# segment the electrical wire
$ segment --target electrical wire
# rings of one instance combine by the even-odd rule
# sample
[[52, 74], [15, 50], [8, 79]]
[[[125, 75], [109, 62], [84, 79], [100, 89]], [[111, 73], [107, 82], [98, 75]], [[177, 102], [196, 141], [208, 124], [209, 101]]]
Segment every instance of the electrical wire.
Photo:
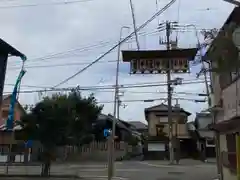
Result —
[[[150, 102], [162, 100], [166, 100], [168, 98], [153, 98], [149, 99], [128, 99], [122, 100], [120, 101], [126, 103], [137, 102], [146, 102], [144, 103]], [[191, 101], [196, 103], [201, 102], [205, 102], [205, 99], [196, 99], [192, 98], [178, 97], [173, 97], [173, 100], [177, 99], [180, 100], [187, 101]], [[113, 103], [115, 102], [111, 100], [107, 101], [108, 100], [104, 101], [97, 101], [98, 104], [104, 104]], [[34, 107], [34, 105], [32, 104], [23, 104], [23, 106], [30, 106]]]
[[50, 3], [34, 4], [29, 4], [17, 5], [1, 6], [0, 5], [0, 9], [8, 9], [17, 8], [32, 7], [44, 6], [57, 5], [68, 5], [76, 3], [80, 3], [93, 1], [95, 0], [76, 0], [74, 1], [55, 2]]
[[[143, 85], [159, 84], [163, 84], [167, 82], [163, 81], [156, 81], [158, 82], [154, 81], [156, 82], [146, 82], [136, 83], [120, 84], [119, 86], [121, 87], [126, 86]], [[25, 85], [23, 84], [20, 86], [25, 87], [36, 88], [45, 89], [43, 90], [47, 89], [51, 89], [51, 87], [49, 86], [45, 86], [29, 85]], [[114, 85], [102, 85], [100, 86], [85, 86], [85, 88], [95, 88], [110, 87], [114, 87]], [[194, 78], [196, 79], [190, 79], [182, 81], [185, 83], [188, 82], [188, 83], [191, 82], [196, 82], [205, 80], [200, 78], [198, 79]], [[13, 86], [16, 84], [5, 84], [5, 86]], [[68, 89], [73, 89], [77, 87], [75, 87], [65, 87]]]
[[[125, 89], [123, 92], [119, 92], [125, 94], [125, 93], [129, 94], [127, 93], [134, 94], [165, 94], [168, 92], [160, 91], [151, 92], [150, 90], [150, 92], [144, 91], [127, 91], [129, 90], [125, 91]], [[178, 94], [192, 96], [199, 96], [203, 94], [204, 94], [204, 93], [184, 92], [174, 92], [171, 94]], [[97, 91], [97, 93], [113, 93], [116, 91], [110, 90], [112, 91], [108, 90], [99, 90], [101, 91]]]
[[[118, 86], [125, 86], [140, 85], [158, 84], [163, 84], [167, 82], [165, 81], [156, 81], [154, 82], [149, 82], [133, 83], [121, 84]], [[191, 79], [184, 80], [181, 82], [195, 82], [202, 81], [205, 79], [198, 78], [200, 79], [195, 78]], [[44, 86], [28, 85], [22, 85], [24, 88], [24, 86], [26, 87], [30, 87], [45, 88], [45, 89], [48, 88], [50, 89], [51, 88], [50, 86], [46, 87], [48, 86]], [[93, 86], [85, 86], [86, 87], [112, 87], [116, 85], [109, 84], [111, 85], [107, 85]], [[6, 84], [4, 85], [14, 86], [14, 84]], [[77, 88], [75, 87], [66, 87], [69, 88]], [[83, 86], [81, 86], [81, 87], [85, 87]]]
[[[47, 60], [55, 58], [60, 58], [60, 57], [64, 58], [68, 58], [70, 57], [68, 53], [72, 53], [74, 54], [71, 55], [79, 56], [81, 55], [73, 53], [77, 51], [79, 53], [86, 52], [90, 52], [88, 51], [96, 48], [100, 49], [99, 48], [105, 47], [109, 45], [113, 45], [119, 41], [111, 40], [107, 40], [109, 41], [102, 41], [98, 42], [95, 44], [87, 45], [72, 49], [66, 50], [68, 51], [59, 52], [51, 54], [36, 58], [30, 59], [29, 58], [28, 64], [31, 63], [33, 63], [37, 61], [42, 61], [40, 62]], [[139, 36], [150, 35], [154, 35], [159, 31], [156, 31], [155, 29], [149, 32], [141, 32], [140, 31]], [[131, 37], [130, 40], [129, 40], [125, 42], [129, 43], [133, 42], [135, 37]], [[15, 66], [15, 63], [14, 64]]]
[[[114, 85], [110, 85], [112, 86], [101, 86], [83, 87], [79, 87], [59, 88], [44, 89], [40, 90], [23, 90], [18, 93], [28, 93], [45, 92], [59, 92], [64, 91], [62, 92], [72, 91], [73, 89], [77, 89], [83, 91], [103, 90], [106, 90], [115, 89]], [[120, 87], [118, 88], [122, 89], [139, 88], [156, 87], [166, 86], [168, 84], [166, 83], [161, 83], [163, 84], [158, 84], [134, 85], [124, 85], [126, 86], [120, 85]], [[205, 83], [205, 81], [196, 81], [194, 82], [187, 82], [181, 84], [183, 85], [196, 84]], [[5, 94], [9, 94], [9, 92], [4, 92]]]
[[[144, 92], [138, 91], [126, 91], [126, 93], [141, 94], [164, 94], [168, 92], [159, 91], [153, 92], [146, 92], [142, 91]], [[173, 92], [173, 94], [181, 94], [186, 95], [199, 96], [199, 93], [187, 92]]]
[[[82, 69], [81, 69], [72, 75], [62, 81], [54, 86], [52, 87], [55, 88], [63, 84], [64, 84], [78, 75], [83, 72], [90, 67], [99, 61], [113, 50], [126, 41], [132, 36], [135, 34], [135, 31], [134, 31], [127, 36], [128, 37], [123, 38], [120, 42], [115, 45], [102, 55], [98, 58]], [[151, 22], [158, 16], [161, 14], [170, 7], [171, 7], [173, 3], [175, 3], [176, 0], [172, 0], [160, 10], [156, 13], [148, 20], [135, 30], [138, 32], [146, 26]]]
[[[38, 68], [45, 68], [60, 67], [73, 66], [86, 65], [90, 63], [87, 62], [81, 62], [77, 63], [65, 63], [59, 64], [43, 65], [28, 66], [24, 67], [27, 69]], [[110, 60], [108, 61], [103, 61], [98, 63], [112, 63], [117, 61], [115, 60]], [[16, 70], [20, 68], [17, 67], [9, 67], [8, 70]]]
[[[121, 100], [121, 102], [129, 102], [127, 103], [132, 102], [150, 102], [158, 100], [165, 100], [168, 98], [155, 98], [151, 99], [144, 99], [128, 100]], [[202, 99], [195, 99], [187, 98], [177, 97], [173, 97], [173, 99], [183, 100], [197, 102], [195, 101], [199, 101], [204, 102], [206, 100]], [[102, 104], [113, 103], [115, 102], [113, 101], [99, 101], [98, 103]]]
[[[102, 41], [97, 44], [90, 45], [69, 50], [52, 54], [37, 58], [31, 59], [27, 62], [28, 64], [37, 63], [39, 62], [37, 61], [45, 61], [53, 59], [67, 58], [72, 57], [86, 57], [89, 55], [82, 55], [73, 53], [71, 56], [68, 54], [66, 53], [71, 53], [77, 51], [81, 53], [84, 52], [89, 52], [89, 50], [101, 47], [105, 47], [108, 45], [113, 44], [113, 42], [109, 41], [104, 42]], [[8, 70], [14, 70], [15, 68], [19, 69], [19, 66], [14, 63], [11, 63], [11, 59], [8, 65]], [[158, 31], [157, 30], [150, 32], [145, 32], [137, 34], [140, 36], [143, 35], [157, 35]], [[54, 67], [55, 65], [39, 65], [39, 69], [45, 66], [48, 67]], [[81, 62], [78, 64], [77, 62], [76, 65], [81, 65], [88, 64], [88, 62]], [[181, 32], [186, 32], [190, 31], [186, 29], [182, 29], [178, 31]], [[64, 64], [60, 65], [58, 64], [56, 65], [57, 67], [60, 66], [69, 65], [69, 63]], [[27, 66], [24, 67], [28, 68], [37, 68], [38, 66], [36, 65], [35, 67]], [[130, 40], [132, 41], [126, 41], [128, 42], [132, 42], [135, 40]], [[114, 52], [113, 50], [111, 53]], [[200, 29], [198, 30], [203, 30], [201, 29]], [[114, 62], [112, 61], [111, 61], [109, 62]], [[132, 38], [134, 38], [133, 36]], [[115, 42], [116, 44], [116, 41]], [[68, 60], [69, 62], [69, 59]]]
[[[28, 87], [33, 88], [37, 88], [46, 89], [51, 87], [40, 86], [32, 85], [27, 85], [21, 84], [22, 87]], [[14, 84], [6, 84], [3, 86], [14, 86]]]

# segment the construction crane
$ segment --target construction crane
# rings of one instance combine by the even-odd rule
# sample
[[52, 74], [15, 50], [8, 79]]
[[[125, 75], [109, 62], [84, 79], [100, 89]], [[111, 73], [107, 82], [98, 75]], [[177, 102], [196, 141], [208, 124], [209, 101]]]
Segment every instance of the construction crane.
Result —
[[139, 50], [140, 49], [140, 45], [137, 32], [136, 29], [137, 29], [135, 16], [133, 2], [132, 4], [132, 0], [130, 0], [130, 5], [132, 16], [133, 25], [136, 39], [137, 49]]

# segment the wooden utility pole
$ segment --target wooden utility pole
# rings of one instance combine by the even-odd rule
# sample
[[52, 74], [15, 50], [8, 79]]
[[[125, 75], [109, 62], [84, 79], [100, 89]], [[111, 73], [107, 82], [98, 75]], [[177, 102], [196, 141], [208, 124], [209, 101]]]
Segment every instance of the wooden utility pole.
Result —
[[[168, 101], [168, 115], [169, 133], [169, 146], [170, 164], [173, 164], [174, 162], [174, 157], [173, 144], [173, 140], [172, 119], [172, 96], [171, 79], [171, 61], [169, 58], [167, 61], [167, 83]], [[166, 35], [167, 41], [166, 46], [167, 44], [167, 50], [170, 50], [170, 32], [171, 26], [170, 22], [167, 21], [166, 24]]]

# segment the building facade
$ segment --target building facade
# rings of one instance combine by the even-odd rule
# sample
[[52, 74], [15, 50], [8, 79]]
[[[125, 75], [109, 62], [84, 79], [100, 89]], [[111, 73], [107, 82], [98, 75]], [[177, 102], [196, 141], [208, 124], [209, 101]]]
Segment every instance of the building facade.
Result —
[[213, 41], [206, 55], [211, 64], [212, 71], [211, 75], [212, 83], [212, 93], [211, 97], [212, 101], [212, 112], [214, 123], [213, 128], [215, 131], [217, 145], [218, 170], [220, 175], [223, 180], [236, 180], [240, 171], [237, 167], [237, 162], [239, 158], [239, 150], [238, 150], [240, 126], [240, 88], [240, 74], [239, 67], [240, 58], [239, 60], [240, 40], [240, 8], [236, 7], [230, 15], [217, 36]]
[[[160, 159], [169, 158], [169, 152], [168, 148], [169, 140], [169, 134], [168, 111], [168, 106], [164, 104], [159, 105], [155, 106], [145, 109], [145, 117], [148, 124], [148, 135], [147, 140], [145, 146], [145, 153], [146, 159]], [[192, 146], [188, 144], [191, 143], [191, 138], [188, 132], [188, 127], [187, 123], [188, 117], [190, 113], [178, 107], [172, 107], [173, 134], [174, 138], [174, 145], [173, 143], [174, 148], [179, 148], [181, 151], [181, 156], [184, 157], [189, 155], [189, 151]]]

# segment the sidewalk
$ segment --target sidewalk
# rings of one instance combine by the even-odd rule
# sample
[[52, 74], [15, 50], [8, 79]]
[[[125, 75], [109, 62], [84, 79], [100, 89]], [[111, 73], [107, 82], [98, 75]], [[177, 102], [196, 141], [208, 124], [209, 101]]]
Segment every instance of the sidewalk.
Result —
[[[208, 165], [212, 164], [212, 165], [216, 164], [216, 159], [210, 158], [212, 159], [207, 159], [207, 162], [203, 162], [199, 160], [187, 159], [181, 159], [179, 163], [179, 165], [192, 166], [205, 165], [210, 164]], [[146, 161], [140, 161], [142, 162], [146, 162], [151, 164], [162, 165], [167, 165], [165, 166], [169, 165], [169, 161], [165, 160], [148, 160]]]

